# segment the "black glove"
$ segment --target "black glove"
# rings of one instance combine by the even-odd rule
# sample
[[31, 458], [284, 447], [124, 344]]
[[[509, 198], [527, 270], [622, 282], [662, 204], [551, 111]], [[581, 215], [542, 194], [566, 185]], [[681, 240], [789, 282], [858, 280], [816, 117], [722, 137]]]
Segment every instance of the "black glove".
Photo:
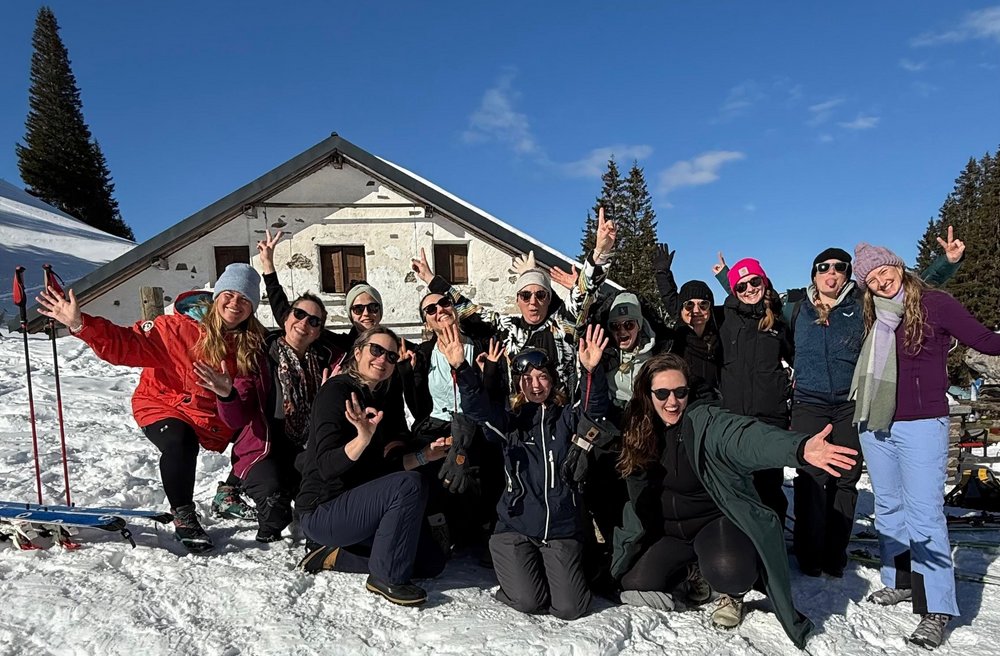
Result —
[[442, 481], [444, 486], [449, 492], [460, 494], [479, 490], [479, 467], [471, 464], [468, 455], [469, 448], [478, 429], [478, 425], [464, 414], [454, 414], [452, 420], [452, 443], [445, 460], [440, 469], [438, 476]]
[[620, 441], [620, 430], [606, 419], [593, 420], [584, 413], [578, 422], [576, 433], [571, 440], [571, 445], [566, 458], [561, 468], [561, 474], [564, 480], [573, 488], [579, 490], [582, 484], [586, 479], [589, 466], [599, 453], [608, 452], [616, 442]]
[[676, 251], [670, 251], [667, 243], [658, 243], [656, 246], [655, 253], [653, 259], [653, 269], [656, 271], [666, 271], [671, 269], [672, 261]]

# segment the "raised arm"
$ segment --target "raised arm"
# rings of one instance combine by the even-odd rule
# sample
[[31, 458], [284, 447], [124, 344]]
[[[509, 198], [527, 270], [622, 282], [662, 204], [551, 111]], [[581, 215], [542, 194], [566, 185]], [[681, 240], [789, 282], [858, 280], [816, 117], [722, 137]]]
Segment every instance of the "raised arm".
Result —
[[274, 247], [280, 240], [283, 234], [280, 230], [272, 236], [268, 228], [265, 232], [265, 239], [257, 242], [257, 247], [262, 267], [266, 292], [272, 313], [277, 324], [282, 325], [288, 313], [291, 309], [291, 304], [278, 278], [273, 261]]
[[672, 260], [676, 251], [670, 251], [667, 243], [658, 243], [653, 261], [654, 278], [662, 304], [669, 317], [676, 319], [680, 317], [680, 309], [678, 299], [678, 287], [672, 271]]
[[718, 253], [718, 262], [712, 266], [712, 273], [725, 291], [727, 295], [732, 293], [728, 280], [728, 274], [729, 268], [724, 258], [723, 254], [720, 250]]
[[940, 286], [946, 283], [960, 268], [965, 249], [964, 241], [955, 238], [953, 227], [948, 225], [947, 239], [937, 238], [937, 243], [942, 247], [942, 252], [920, 275], [925, 282], [934, 286]]

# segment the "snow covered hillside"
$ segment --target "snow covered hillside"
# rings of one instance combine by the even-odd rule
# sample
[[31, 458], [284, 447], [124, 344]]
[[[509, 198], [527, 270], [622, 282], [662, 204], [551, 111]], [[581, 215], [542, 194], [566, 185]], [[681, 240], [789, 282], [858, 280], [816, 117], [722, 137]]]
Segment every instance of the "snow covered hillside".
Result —
[[101, 265], [114, 259], [135, 246], [133, 242], [105, 233], [63, 213], [4, 180], [0, 180], [0, 323], [16, 317], [16, 308], [12, 299], [12, 280], [15, 266], [26, 266], [25, 284], [30, 300], [42, 288], [42, 264], [51, 264], [54, 270], [68, 283], [77, 280]]
[[[751, 594], [753, 610], [738, 631], [725, 633], [710, 627], [704, 609], [670, 614], [597, 602], [590, 614], [574, 622], [522, 615], [491, 599], [496, 578], [465, 555], [452, 560], [442, 577], [426, 583], [430, 603], [416, 610], [392, 606], [363, 590], [363, 576], [331, 573], [309, 576], [293, 569], [304, 549], [301, 536], [266, 546], [254, 542], [254, 526], [211, 518], [207, 511], [216, 483], [227, 475], [228, 456], [202, 453], [195, 498], [219, 549], [209, 556], [187, 555], [168, 531], [140, 521], [130, 523], [139, 547], [134, 550], [116, 535], [87, 530], [77, 537], [85, 546], [74, 553], [57, 548], [25, 553], [0, 542], [0, 655], [100, 655], [413, 654], [568, 654], [797, 655], [762, 596]], [[69, 337], [58, 340], [73, 499], [81, 505], [165, 508], [165, 500], [158, 480], [156, 451], [141, 434], [130, 415], [129, 401], [138, 372], [101, 363], [81, 342]], [[796, 604], [820, 626], [808, 644], [808, 653], [819, 656], [849, 656], [924, 652], [903, 642], [917, 622], [904, 607], [880, 608], [861, 600], [878, 585], [876, 571], [851, 565], [842, 580], [793, 577]], [[0, 499], [34, 501], [35, 493], [21, 335], [0, 331]], [[958, 582], [959, 602], [967, 616], [956, 622], [940, 654], [1000, 654], [1000, 588]], [[30, 339], [46, 502], [61, 501], [62, 486], [50, 343], [38, 335]], [[990, 554], [959, 548], [958, 563], [971, 571], [1000, 573]], [[872, 512], [872, 495], [863, 490], [859, 511]], [[1000, 532], [991, 532], [962, 539], [1000, 539]]]

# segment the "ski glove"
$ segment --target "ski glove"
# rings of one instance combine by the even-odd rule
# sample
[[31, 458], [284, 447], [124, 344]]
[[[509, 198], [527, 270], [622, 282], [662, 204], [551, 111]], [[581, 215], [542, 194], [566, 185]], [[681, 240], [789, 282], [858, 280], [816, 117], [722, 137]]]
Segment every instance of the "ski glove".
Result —
[[670, 251], [667, 243], [663, 242], [656, 245], [655, 253], [653, 259], [653, 267], [654, 271], [669, 271], [676, 251]]
[[438, 475], [444, 486], [450, 492], [460, 494], [479, 490], [479, 467], [471, 464], [468, 456], [468, 452], [478, 428], [475, 422], [463, 414], [454, 414], [452, 420], [452, 444]]
[[578, 422], [576, 433], [571, 440], [571, 446], [561, 469], [562, 478], [573, 488], [579, 490], [586, 479], [590, 463], [595, 460], [599, 453], [609, 451], [616, 442], [620, 441], [620, 430], [606, 419], [593, 420], [584, 413]]

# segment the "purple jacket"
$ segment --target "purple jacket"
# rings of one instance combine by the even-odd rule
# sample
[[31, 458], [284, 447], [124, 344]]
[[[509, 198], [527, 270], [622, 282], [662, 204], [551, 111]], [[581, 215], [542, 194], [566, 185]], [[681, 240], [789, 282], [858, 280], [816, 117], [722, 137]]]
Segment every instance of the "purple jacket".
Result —
[[269, 431], [268, 414], [264, 404], [269, 397], [272, 380], [265, 360], [262, 356], [258, 373], [236, 377], [233, 382], [233, 392], [225, 399], [218, 399], [217, 404], [219, 416], [227, 426], [235, 430], [242, 429], [232, 448], [232, 468], [236, 476], [245, 480], [247, 473], [258, 462], [268, 456], [272, 447]]
[[947, 374], [947, 360], [951, 337], [955, 337], [961, 343], [985, 354], [1000, 355], [1000, 334], [994, 333], [979, 323], [961, 303], [946, 293], [935, 290], [923, 292], [922, 303], [926, 314], [925, 341], [920, 351], [916, 354], [909, 353], [904, 345], [905, 336], [903, 323], [896, 329], [896, 344], [898, 360], [897, 398], [894, 420], [899, 421], [943, 417], [949, 416], [949, 409], [946, 392], [949, 385]]

